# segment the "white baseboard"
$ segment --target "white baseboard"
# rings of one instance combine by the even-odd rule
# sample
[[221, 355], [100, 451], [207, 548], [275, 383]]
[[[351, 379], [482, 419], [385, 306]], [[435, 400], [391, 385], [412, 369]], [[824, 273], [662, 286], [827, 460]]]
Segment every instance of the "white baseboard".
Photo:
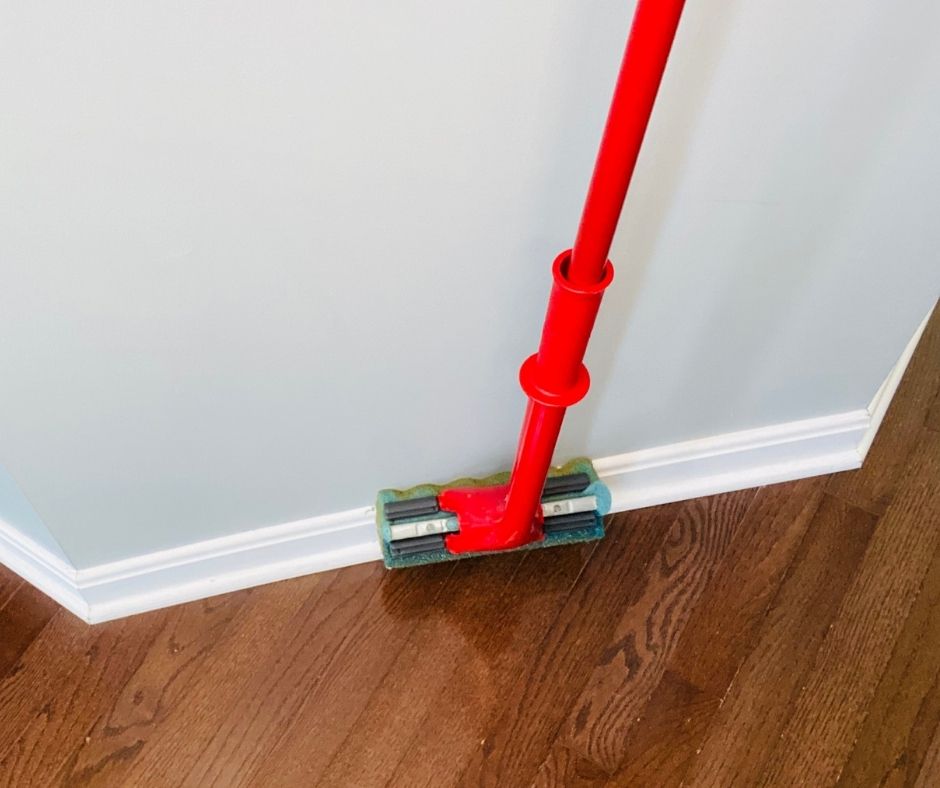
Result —
[[859, 452], [863, 461], [868, 452], [917, 346], [936, 307], [935, 304], [924, 318], [904, 350], [900, 358], [876, 393], [867, 409], [869, 415], [870, 423], [865, 436], [859, 446]]
[[[370, 506], [204, 541], [81, 570], [75, 569], [8, 525], [0, 522], [0, 561], [84, 620], [96, 623], [248, 587], [382, 558], [375, 535], [374, 508]], [[612, 491], [613, 511], [623, 511], [860, 467], [926, 324], [925, 319], [868, 408], [657, 447], [594, 460], [595, 468]]]
[[594, 465], [599, 475], [612, 490], [612, 511], [622, 511], [860, 467], [861, 463], [858, 447], [870, 424], [868, 412], [864, 409], [824, 417], [792, 422], [664, 446], [595, 460]]
[[0, 519], [0, 562], [14, 572], [79, 617], [87, 621], [90, 620], [90, 607], [76, 584], [76, 570], [60, 558], [4, 521]]
[[75, 583], [89, 605], [88, 621], [95, 623], [231, 591], [383, 558], [375, 536], [374, 507], [357, 509], [254, 530], [77, 571]]

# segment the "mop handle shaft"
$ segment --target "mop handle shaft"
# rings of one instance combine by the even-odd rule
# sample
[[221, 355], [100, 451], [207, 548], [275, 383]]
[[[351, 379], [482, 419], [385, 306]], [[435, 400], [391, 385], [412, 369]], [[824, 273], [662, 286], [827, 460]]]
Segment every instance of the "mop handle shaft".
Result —
[[511, 478], [503, 520], [508, 532], [536, 518], [541, 493], [557, 442], [566, 408], [581, 399], [587, 392], [590, 380], [582, 361], [604, 289], [609, 285], [614, 272], [607, 258], [682, 11], [684, 0], [638, 0], [632, 25], [573, 249], [559, 256], [553, 267], [554, 280], [538, 352], [524, 363], [519, 378], [529, 398]]
[[682, 11], [685, 0], [639, 0], [616, 85], [574, 245], [568, 277], [575, 285], [592, 285], [600, 280], [622, 209]]

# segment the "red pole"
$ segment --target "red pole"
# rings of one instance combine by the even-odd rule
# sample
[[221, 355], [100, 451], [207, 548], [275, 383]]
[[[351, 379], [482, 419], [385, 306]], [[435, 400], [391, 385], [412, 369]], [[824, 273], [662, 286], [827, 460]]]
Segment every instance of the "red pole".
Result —
[[549, 302], [538, 353], [527, 360], [520, 371], [520, 382], [529, 398], [502, 523], [508, 547], [526, 543], [541, 534], [538, 510], [541, 494], [567, 407], [576, 403], [588, 392], [589, 378], [582, 361], [604, 289], [613, 278], [613, 270], [607, 258], [622, 208], [682, 11], [685, 0], [638, 0], [627, 44], [573, 250], [558, 256], [553, 267], [554, 284]]
[[685, 0], [639, 0], [627, 44], [573, 249], [570, 277], [575, 283], [589, 284], [598, 281], [609, 251], [679, 21]]

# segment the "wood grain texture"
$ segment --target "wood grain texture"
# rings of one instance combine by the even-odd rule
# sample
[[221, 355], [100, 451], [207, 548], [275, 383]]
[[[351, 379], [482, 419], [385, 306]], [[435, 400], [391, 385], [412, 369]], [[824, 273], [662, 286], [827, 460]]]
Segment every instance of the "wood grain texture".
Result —
[[319, 585], [323, 590], [309, 597], [266, 654], [263, 664], [241, 688], [233, 706], [184, 780], [185, 784], [230, 786], [240, 784], [269, 748], [274, 746], [304, 704], [308, 692], [314, 689], [332, 664], [343, 655], [342, 645], [350, 635], [351, 625], [368, 604], [381, 576], [379, 567], [370, 563], [334, 573]]
[[[117, 695], [143, 659], [160, 619], [160, 615], [143, 617], [143, 621], [114, 622], [93, 629], [65, 612], [57, 614], [21, 658], [21, 669], [10, 674], [0, 687], [0, 719], [16, 721], [7, 730], [10, 735], [0, 751], [0, 786], [53, 785], [56, 777], [86, 742], [104, 704]], [[31, 658], [35, 652], [43, 652], [42, 661]], [[50, 676], [55, 676], [54, 692], [49, 687]]]
[[627, 786], [939, 786], [940, 782], [940, 468], [938, 318], [933, 319], [862, 471], [625, 513], [612, 518], [603, 542], [390, 572], [373, 563], [278, 583], [94, 627], [86, 626], [10, 573], [0, 569], [0, 786], [402, 786], [570, 786], [584, 788]]
[[940, 431], [940, 390], [938, 390], [937, 394], [934, 398], [933, 402], [929, 408], [925, 422], [926, 427], [935, 431]]
[[460, 676], [457, 669], [466, 650], [474, 648], [473, 639], [486, 635], [480, 621], [496, 622], [489, 614], [507, 603], [514, 591], [514, 579], [526, 556], [520, 552], [495, 556], [495, 561], [466, 561], [457, 566], [453, 586], [438, 609], [438, 615], [427, 617], [414, 632], [357, 719], [346, 740], [334, 756], [318, 783], [325, 786], [363, 786], [384, 785], [408, 750], [409, 743], [420, 733], [431, 736], [447, 736], [446, 725], [436, 731], [422, 730], [421, 721], [451, 684], [470, 679]]
[[909, 785], [920, 771], [932, 733], [940, 723], [940, 614], [940, 550], [935, 555], [922, 587], [894, 647], [890, 660], [867, 710], [865, 720], [857, 736], [852, 752], [841, 773], [839, 784], [847, 786], [894, 784]]
[[444, 564], [408, 572], [391, 573], [383, 579], [378, 594], [353, 626], [346, 644], [345, 657], [333, 661], [314, 691], [307, 693], [304, 705], [280, 740], [257, 764], [246, 782], [258, 786], [286, 786], [315, 784], [352, 731], [376, 690], [382, 684], [414, 631], [424, 619], [427, 611], [440, 609], [441, 595], [446, 593], [456, 564]]
[[642, 511], [638, 517], [614, 517], [607, 537], [598, 547], [552, 628], [540, 644], [529, 670], [503, 704], [504, 710], [464, 771], [459, 784], [466, 786], [498, 786], [533, 777], [550, 749], [560, 727], [589, 677], [586, 666], [600, 654], [616, 649], [611, 635], [621, 616], [642, 597], [656, 564], [662, 559], [662, 553], [681, 506], [665, 506]]
[[680, 781], [703, 740], [735, 674], [752, 647], [755, 634], [787, 570], [819, 508], [825, 479], [815, 478], [760, 490], [686, 625], [673, 656], [669, 659], [662, 678], [623, 741], [623, 756], [611, 784], [636, 785]]
[[608, 784], [608, 773], [588, 759], [560, 744], [556, 743], [542, 763], [532, 784], [533, 788], [602, 788]]
[[24, 582], [20, 577], [10, 572], [5, 572], [0, 569], [0, 612]]
[[696, 786], [751, 786], [759, 783], [768, 754], [776, 744], [790, 714], [795, 697], [800, 694], [807, 671], [812, 667], [819, 647], [826, 636], [848, 586], [869, 543], [876, 519], [871, 514], [828, 497], [817, 511], [790, 568], [754, 640], [749, 655], [731, 681], [719, 711], [685, 777], [685, 784]]
[[915, 788], [934, 788], [940, 781], [940, 726], [938, 726], [930, 743], [921, 768], [913, 784]]
[[[131, 758], [111, 758], [95, 771], [84, 769], [88, 784], [103, 786], [122, 785], [184, 785], [189, 773], [208, 750], [215, 734], [246, 699], [244, 689], [259, 672], [266, 668], [274, 646], [289, 628], [297, 623], [297, 615], [311, 599], [322, 593], [331, 578], [328, 573], [222, 597], [217, 601], [228, 606], [232, 598], [244, 594], [246, 599], [222, 632], [218, 632], [188, 683], [180, 682], [168, 692], [160, 712], [151, 724], [136, 727], [118, 737], [133, 736], [141, 741], [137, 753]], [[114, 741], [99, 746], [121, 748], [121, 741]], [[176, 656], [186, 658], [186, 651], [179, 651]], [[142, 664], [143, 671], [148, 673], [153, 669]]]
[[[550, 551], [529, 552], [515, 577], [504, 604], [492, 608], [478, 618], [470, 645], [462, 654], [453, 677], [431, 706], [406, 748], [408, 756], [400, 759], [390, 783], [402, 786], [436, 786], [441, 771], [463, 769], [484, 741], [496, 716], [500, 713], [504, 700], [530, 670], [540, 644], [551, 628], [590, 556], [597, 547], [597, 543]], [[424, 734], [436, 730], [449, 731], [446, 748], [440, 746], [440, 741]]]
[[647, 699], [659, 684], [679, 642], [683, 629], [725, 555], [748, 507], [754, 499], [753, 490], [691, 501], [681, 508], [659, 553], [650, 564], [643, 582], [644, 592], [625, 609], [611, 634], [612, 642], [602, 652], [585, 688], [568, 717], [566, 728], [559, 741], [609, 771], [615, 770], [624, 760], [627, 735], [639, 720]]
[[[884, 517], [880, 518], [865, 556], [799, 696], [794, 701], [792, 713], [768, 763], [767, 781], [776, 784], [793, 784], [802, 779], [819, 785], [836, 782], [892, 650], [884, 645], [895, 643], [940, 540], [940, 434], [924, 430], [900, 489]], [[800, 746], [807, 741], [815, 742], [812, 748]]]
[[58, 606], [38, 590], [22, 581], [15, 582], [10, 575], [6, 597], [0, 607], [0, 678], [14, 669], [20, 657], [51, 619], [58, 611]]
[[201, 676], [211, 652], [225, 636], [238, 612], [251, 596], [248, 591], [171, 609], [164, 614], [150, 614], [155, 620], [154, 633], [137, 668], [129, 676], [120, 691], [99, 706], [100, 714], [86, 734], [85, 744], [63, 765], [60, 776], [66, 784], [115, 784], [124, 766], [129, 764], [149, 746], [151, 737], [165, 721], [170, 711], [184, 704], [190, 687]]

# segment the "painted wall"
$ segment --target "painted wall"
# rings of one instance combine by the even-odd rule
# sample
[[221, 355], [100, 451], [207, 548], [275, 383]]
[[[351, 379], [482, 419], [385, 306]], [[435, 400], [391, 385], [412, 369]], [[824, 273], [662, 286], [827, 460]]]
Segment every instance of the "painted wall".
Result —
[[62, 560], [68, 560], [53, 536], [37, 514], [34, 508], [11, 475], [2, 467], [0, 467], [0, 533], [9, 529], [23, 536], [56, 558]]
[[[5, 4], [0, 12], [0, 409], [0, 457], [75, 566], [82, 567], [187, 542], [367, 504], [376, 488], [492, 471], [510, 464], [523, 402], [515, 378], [517, 365], [536, 345], [553, 255], [570, 244], [632, 8], [614, 0], [536, 2], [268, 3], [191, 0], [65, 3]], [[933, 0], [907, 0], [903, 9], [875, 0], [704, 3], [690, 0], [613, 254], [618, 270], [588, 356], [596, 387], [567, 426], [558, 454], [596, 456], [865, 407], [935, 298], [940, 284], [940, 156], [940, 49], [936, 45], [940, 6]]]

